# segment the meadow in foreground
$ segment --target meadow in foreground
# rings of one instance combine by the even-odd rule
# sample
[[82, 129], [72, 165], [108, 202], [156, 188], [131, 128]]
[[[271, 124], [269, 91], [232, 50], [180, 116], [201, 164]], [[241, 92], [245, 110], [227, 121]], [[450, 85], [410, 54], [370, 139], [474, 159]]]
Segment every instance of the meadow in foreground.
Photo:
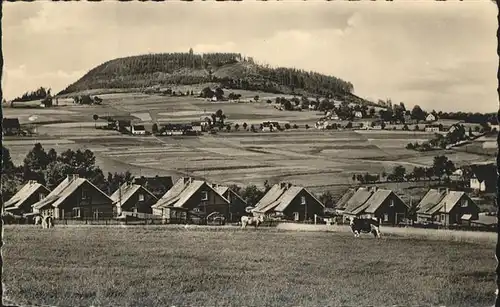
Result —
[[484, 306], [493, 305], [495, 286], [495, 260], [492, 245], [413, 239], [389, 236], [376, 240], [369, 236], [355, 240], [349, 233], [279, 231], [275, 229], [250, 229], [244, 230], [227, 228], [197, 229], [172, 228], [159, 226], [143, 227], [58, 227], [48, 230], [25, 226], [6, 226], [4, 236], [4, 293], [7, 298], [19, 303], [46, 304], [62, 306], [168, 306], [220, 306], [224, 305], [267, 306], [368, 306], [413, 305]]

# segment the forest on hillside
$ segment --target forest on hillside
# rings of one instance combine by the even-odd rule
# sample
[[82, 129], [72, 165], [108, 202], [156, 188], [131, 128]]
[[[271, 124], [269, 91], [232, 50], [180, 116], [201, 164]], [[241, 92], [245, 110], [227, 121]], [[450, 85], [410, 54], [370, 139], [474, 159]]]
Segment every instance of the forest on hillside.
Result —
[[336, 77], [324, 75], [299, 69], [282, 67], [274, 68], [267, 65], [257, 65], [251, 57], [245, 57], [238, 53], [220, 53], [194, 54], [191, 49], [188, 53], [173, 53], [151, 54], [115, 59], [104, 63], [92, 69], [80, 79], [59, 93], [64, 94], [84, 90], [106, 88], [145, 88], [153, 86], [174, 84], [179, 85], [186, 85], [210, 82], [220, 82], [226, 87], [235, 89], [258, 90], [269, 92], [282, 93], [298, 91], [305, 91], [313, 94], [324, 95], [342, 95], [352, 93], [354, 89], [353, 84]]

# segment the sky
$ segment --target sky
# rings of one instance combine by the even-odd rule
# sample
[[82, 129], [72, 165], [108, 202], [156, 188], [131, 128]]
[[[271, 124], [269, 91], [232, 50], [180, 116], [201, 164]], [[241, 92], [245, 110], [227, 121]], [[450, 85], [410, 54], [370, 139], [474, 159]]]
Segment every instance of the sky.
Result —
[[293, 67], [335, 76], [353, 83], [355, 94], [374, 101], [390, 98], [393, 103], [404, 102], [407, 107], [417, 104], [429, 110], [480, 112], [494, 112], [498, 110], [497, 80], [498, 58], [496, 53], [497, 7], [493, 1], [461, 2], [441, 2], [431, 1], [397, 2], [366, 1], [356, 2], [292, 1], [276, 2], [121, 2], [11, 2], [3, 3], [3, 48], [4, 64], [2, 87], [6, 99], [12, 99], [24, 92], [44, 86], [58, 92], [77, 80], [94, 67], [114, 58], [148, 53], [175, 52], [186, 52], [192, 47], [195, 53], [212, 52], [237, 52], [254, 58], [257, 62], [277, 66]]

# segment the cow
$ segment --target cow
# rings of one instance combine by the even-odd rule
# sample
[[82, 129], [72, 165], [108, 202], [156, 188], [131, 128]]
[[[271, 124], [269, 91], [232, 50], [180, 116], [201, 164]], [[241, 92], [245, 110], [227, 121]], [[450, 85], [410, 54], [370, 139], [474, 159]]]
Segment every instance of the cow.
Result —
[[51, 216], [46, 216], [42, 218], [42, 228], [52, 228], [54, 226], [53, 217]]
[[34, 223], [35, 225], [39, 225], [42, 224], [43, 219], [42, 218], [40, 215], [36, 215], [34, 218]]
[[350, 218], [350, 225], [351, 229], [355, 236], [355, 237], [359, 237], [360, 233], [372, 233], [376, 238], [380, 238], [380, 232], [379, 228], [380, 224], [378, 220], [371, 218], [358, 218], [354, 217], [356, 218]]
[[264, 222], [264, 217], [261, 215], [257, 215], [259, 216], [242, 216], [241, 219], [241, 224], [243, 229], [246, 228], [247, 225], [255, 225], [255, 228], [257, 228], [259, 224], [260, 224]]

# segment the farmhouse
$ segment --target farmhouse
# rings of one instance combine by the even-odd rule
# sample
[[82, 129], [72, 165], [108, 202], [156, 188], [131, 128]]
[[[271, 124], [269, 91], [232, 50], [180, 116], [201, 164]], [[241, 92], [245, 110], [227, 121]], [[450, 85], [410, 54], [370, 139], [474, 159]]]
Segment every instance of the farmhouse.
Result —
[[229, 217], [229, 201], [213, 189], [211, 185], [204, 181], [194, 179], [190, 177], [183, 177], [178, 180], [171, 189], [152, 206], [153, 214], [168, 219], [189, 219], [191, 215], [207, 215], [214, 212], [219, 212], [227, 218]]
[[492, 193], [496, 191], [497, 181], [497, 168], [495, 164], [477, 164], [475, 165], [471, 165], [471, 169], [472, 175], [470, 179], [470, 188], [474, 190], [483, 192]]
[[181, 135], [188, 134], [189, 131], [193, 131], [192, 129], [192, 125], [188, 124], [165, 124], [160, 128], [161, 135]]
[[201, 133], [203, 130], [203, 126], [202, 122], [192, 122], [191, 124], [192, 130], [198, 133]]
[[50, 193], [42, 200], [32, 205], [33, 211], [37, 213], [52, 215], [56, 219], [64, 219], [68, 218], [81, 219], [94, 219], [111, 218], [113, 214], [113, 207], [112, 200], [103, 192], [89, 181], [76, 175], [70, 175], [65, 179]]
[[433, 122], [437, 120], [436, 116], [432, 114], [428, 114], [426, 117], [426, 121], [429, 122]]
[[158, 199], [149, 191], [140, 185], [127, 182], [121, 186], [111, 195], [111, 199], [114, 205], [114, 209], [116, 213], [115, 216], [125, 216], [130, 215], [144, 218], [148, 214], [152, 214], [151, 206], [156, 203]]
[[349, 217], [355, 217], [376, 218], [382, 224], [396, 225], [403, 221], [406, 217], [408, 213], [408, 207], [392, 190], [380, 189], [375, 187], [371, 188], [359, 188], [347, 202], [344, 212], [344, 216]]
[[146, 130], [144, 125], [137, 125], [133, 124], [135, 125], [131, 125], [129, 129], [130, 129], [130, 133], [134, 135], [144, 135], [146, 134]]
[[313, 219], [315, 214], [318, 215], [322, 215], [325, 207], [316, 197], [303, 187], [294, 186], [290, 183], [281, 182], [281, 183], [276, 184], [267, 192], [257, 204], [253, 212], [260, 214], [270, 215], [282, 217], [296, 221], [303, 221]]
[[323, 121], [321, 120], [315, 123], [315, 128], [320, 130], [324, 130], [327, 129], [328, 123], [328, 121]]
[[359, 118], [363, 118], [362, 112], [360, 111], [355, 111], [354, 113], [354, 117]]
[[445, 225], [456, 224], [461, 224], [464, 219], [471, 221], [478, 220], [479, 208], [469, 196], [465, 192], [459, 191], [454, 191], [435, 189], [430, 189], [417, 206], [417, 222], [434, 222]]
[[43, 200], [51, 191], [43, 185], [35, 181], [30, 180], [11, 198], [4, 203], [4, 210], [16, 215], [20, 215], [32, 212], [32, 205], [39, 201]]
[[428, 132], [440, 132], [442, 127], [442, 126], [434, 124], [430, 124], [432, 125], [426, 125], [425, 127], [425, 131]]
[[16, 135], [20, 133], [21, 126], [18, 118], [3, 118], [2, 123], [2, 135]]
[[246, 214], [245, 209], [247, 206], [247, 202], [243, 198], [230, 188], [226, 186], [221, 186], [213, 183], [212, 187], [222, 196], [227, 199], [230, 205], [229, 212], [229, 218], [231, 221], [235, 221], [239, 220], [242, 216]]

